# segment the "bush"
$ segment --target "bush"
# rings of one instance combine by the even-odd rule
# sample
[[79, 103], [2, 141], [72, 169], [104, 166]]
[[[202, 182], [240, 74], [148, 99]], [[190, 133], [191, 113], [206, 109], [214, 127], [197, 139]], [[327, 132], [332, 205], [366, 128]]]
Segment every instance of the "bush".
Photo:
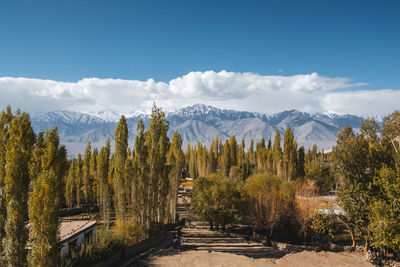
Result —
[[115, 234], [116, 238], [117, 238], [125, 245], [133, 245], [145, 238], [145, 232], [143, 228], [133, 219], [129, 219], [131, 220], [123, 221], [116, 221], [113, 230]]
[[267, 243], [270, 243], [271, 238], [277, 229], [285, 227], [286, 223], [290, 219], [293, 214], [294, 208], [294, 192], [290, 184], [276, 176], [268, 173], [254, 175], [248, 178], [245, 185], [245, 188], [249, 197], [247, 213], [249, 221], [254, 225], [257, 232], [263, 235], [266, 239]]
[[334, 237], [336, 230], [336, 215], [334, 214], [323, 214], [317, 213], [319, 214], [316, 214], [311, 224], [311, 229], [317, 233], [323, 240], [327, 241], [331, 241]]
[[94, 236], [85, 243], [78, 252], [74, 252], [70, 255], [62, 259], [61, 266], [69, 267], [72, 266], [88, 266], [97, 262], [109, 256], [122, 246], [121, 240], [116, 236], [114, 232], [102, 227], [98, 228]]

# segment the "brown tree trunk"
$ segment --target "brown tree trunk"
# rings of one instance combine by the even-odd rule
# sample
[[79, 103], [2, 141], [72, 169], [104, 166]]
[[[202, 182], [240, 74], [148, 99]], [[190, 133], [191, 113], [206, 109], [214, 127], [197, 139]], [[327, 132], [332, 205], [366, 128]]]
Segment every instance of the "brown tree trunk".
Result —
[[350, 234], [352, 241], [352, 250], [355, 250], [356, 248], [356, 243], [353, 231], [353, 229], [350, 229]]
[[364, 251], [363, 251], [365, 255], [368, 251], [368, 248], [369, 244], [368, 240], [365, 240], [365, 244]]

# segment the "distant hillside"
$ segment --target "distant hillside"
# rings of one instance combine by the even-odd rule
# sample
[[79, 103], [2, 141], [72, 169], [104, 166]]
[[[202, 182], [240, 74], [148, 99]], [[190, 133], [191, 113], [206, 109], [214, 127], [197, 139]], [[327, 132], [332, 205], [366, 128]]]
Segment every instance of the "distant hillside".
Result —
[[[244, 138], [247, 146], [251, 140], [258, 141], [263, 137], [273, 139], [277, 129], [283, 134], [288, 125], [292, 128], [298, 143], [308, 148], [315, 144], [320, 148], [329, 149], [336, 143], [336, 135], [338, 131], [348, 125], [355, 129], [360, 127], [363, 118], [351, 115], [325, 114], [320, 113], [312, 114], [292, 110], [270, 115], [245, 111], [225, 110], [201, 104], [186, 107], [174, 112], [165, 114], [170, 123], [169, 136], [176, 130], [182, 135], [184, 146], [189, 143], [193, 144], [198, 141], [209, 146], [212, 138], [217, 135], [224, 139], [234, 135], [239, 141]], [[69, 155], [73, 156], [83, 152], [89, 139], [95, 147], [103, 146], [107, 137], [113, 138], [117, 122], [118, 115], [112, 111], [95, 113], [98, 116], [71, 111], [54, 111], [41, 116], [31, 118], [33, 127], [36, 132], [58, 126], [62, 142], [66, 145]], [[129, 142], [132, 147], [136, 133], [136, 125], [139, 119], [143, 119], [146, 127], [148, 125], [149, 115], [134, 112], [127, 117], [130, 137]], [[102, 114], [107, 117], [101, 118]]]

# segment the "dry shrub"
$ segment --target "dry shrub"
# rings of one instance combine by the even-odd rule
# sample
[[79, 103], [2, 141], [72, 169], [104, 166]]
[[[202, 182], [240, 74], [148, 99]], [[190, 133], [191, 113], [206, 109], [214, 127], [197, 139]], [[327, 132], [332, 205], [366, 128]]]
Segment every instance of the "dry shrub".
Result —
[[317, 208], [318, 204], [317, 197], [318, 188], [311, 180], [307, 180], [301, 182], [296, 185], [296, 219], [299, 225], [299, 237], [306, 243], [309, 239], [310, 234], [312, 231], [311, 226], [314, 218], [317, 212]]
[[130, 219], [125, 221], [117, 220], [113, 229], [114, 232], [117, 237], [123, 244], [128, 245], [133, 245], [140, 241], [144, 239], [145, 235], [145, 231], [134, 219]]
[[263, 233], [269, 242], [274, 230], [278, 227], [281, 222], [283, 217], [287, 214], [288, 209], [287, 200], [280, 190], [275, 187], [276, 186], [271, 186], [268, 192], [260, 194], [259, 196], [252, 201], [253, 205], [253, 211], [250, 216], [253, 223], [259, 231]]

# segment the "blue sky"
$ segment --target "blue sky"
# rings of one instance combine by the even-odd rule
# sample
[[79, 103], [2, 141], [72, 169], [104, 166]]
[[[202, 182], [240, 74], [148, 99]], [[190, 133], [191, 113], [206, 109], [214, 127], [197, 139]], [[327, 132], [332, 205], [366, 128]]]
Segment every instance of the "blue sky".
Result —
[[[141, 1], [19, 1], [1, 1], [0, 6], [0, 77], [18, 77], [53, 80], [63, 82], [75, 82], [89, 77], [145, 81], [151, 78], [158, 82], [168, 82], [191, 72], [222, 71], [237, 73], [248, 72], [267, 76], [271, 75], [290, 76], [315, 73], [323, 77], [343, 77], [349, 79], [350, 85], [334, 88], [333, 91], [400, 89], [400, 1], [368, 1], [364, 0], [346, 1], [234, 1], [204, 1], [145, 0]], [[361, 86], [353, 86], [353, 83], [368, 83]], [[302, 109], [300, 105], [292, 106]], [[316, 106], [315, 111], [322, 110]]]

